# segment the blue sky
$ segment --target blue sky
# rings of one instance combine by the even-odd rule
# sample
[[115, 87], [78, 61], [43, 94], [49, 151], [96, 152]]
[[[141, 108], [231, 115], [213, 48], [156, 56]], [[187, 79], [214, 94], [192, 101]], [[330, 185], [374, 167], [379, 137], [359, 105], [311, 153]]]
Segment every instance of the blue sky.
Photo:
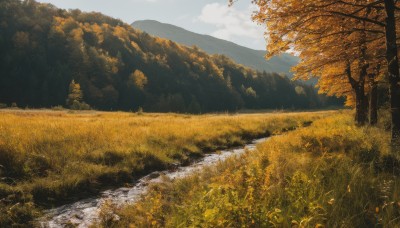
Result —
[[118, 18], [129, 24], [137, 20], [150, 19], [179, 26], [191, 31], [198, 33], [211, 35], [222, 39], [229, 40], [238, 44], [255, 49], [265, 50], [265, 41], [263, 37], [264, 28], [251, 20], [251, 15], [255, 8], [251, 5], [250, 0], [240, 0], [232, 7], [228, 7], [228, 0], [37, 0], [40, 2], [46, 2], [65, 9], [80, 9], [83, 11], [97, 11], [113, 17]]

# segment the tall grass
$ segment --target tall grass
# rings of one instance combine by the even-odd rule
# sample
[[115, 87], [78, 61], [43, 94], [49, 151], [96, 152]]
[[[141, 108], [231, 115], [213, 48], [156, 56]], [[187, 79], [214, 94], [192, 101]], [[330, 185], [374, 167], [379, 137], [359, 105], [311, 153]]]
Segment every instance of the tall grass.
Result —
[[266, 136], [297, 127], [331, 112], [315, 113], [282, 114], [212, 115], [193, 116], [189, 115], [161, 114], [109, 113], [89, 111], [85, 112], [55, 111], [15, 111], [0, 111], [0, 227], [26, 223], [38, 216], [41, 208], [57, 205], [94, 194], [108, 186], [117, 186], [130, 181], [151, 171], [165, 169], [177, 163], [187, 163], [204, 153], [228, 147], [241, 145], [251, 138]]
[[103, 217], [102, 227], [274, 227], [400, 227], [400, 159], [389, 154], [389, 134], [381, 129], [368, 127], [360, 128], [355, 126], [348, 112], [328, 117], [315, 121], [311, 127], [300, 129], [275, 138], [258, 146], [258, 152], [250, 152], [239, 158], [229, 160], [201, 174], [181, 180], [170, 181], [152, 186], [152, 190], [137, 204], [123, 208], [108, 208], [121, 218], [118, 222]]

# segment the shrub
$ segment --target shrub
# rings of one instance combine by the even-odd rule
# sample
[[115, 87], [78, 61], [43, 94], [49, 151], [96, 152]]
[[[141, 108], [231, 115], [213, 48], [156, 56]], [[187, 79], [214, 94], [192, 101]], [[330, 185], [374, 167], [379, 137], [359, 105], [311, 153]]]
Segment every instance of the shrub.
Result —
[[80, 102], [76, 100], [75, 99], [70, 107], [73, 110], [91, 110], [90, 104], [89, 106], [88, 104], [84, 102]]

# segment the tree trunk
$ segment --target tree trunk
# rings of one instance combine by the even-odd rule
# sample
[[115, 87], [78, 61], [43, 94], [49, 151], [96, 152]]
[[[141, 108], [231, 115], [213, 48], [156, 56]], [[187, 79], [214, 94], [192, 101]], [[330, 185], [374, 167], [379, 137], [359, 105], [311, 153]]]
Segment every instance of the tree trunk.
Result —
[[371, 125], [375, 125], [377, 124], [378, 112], [377, 114], [378, 108], [377, 106], [378, 102], [378, 91], [376, 82], [372, 82], [371, 85], [371, 90], [369, 96], [369, 124]]
[[355, 95], [356, 93], [356, 109], [355, 120], [358, 126], [359, 125], [365, 125], [365, 124], [367, 120], [367, 102], [363, 87], [358, 87], [356, 90]]
[[364, 106], [363, 104], [364, 110], [365, 122], [368, 122], [369, 118], [368, 119], [370, 110], [369, 107], [369, 96], [365, 95], [364, 96], [364, 101], [363, 99], [364, 104]]
[[354, 90], [355, 96], [356, 105], [355, 106], [356, 111], [355, 114], [355, 122], [359, 125], [364, 125], [367, 119], [367, 104], [366, 97], [364, 91], [364, 84], [365, 80], [364, 79], [368, 65], [364, 64], [360, 73], [359, 81], [357, 81], [352, 77], [351, 64], [350, 62], [347, 62], [346, 70], [346, 75], [353, 90]]
[[400, 88], [398, 84], [400, 76], [398, 59], [396, 39], [397, 39], [396, 30], [395, 9], [395, 5], [394, 0], [384, 0], [386, 14], [387, 14], [385, 31], [386, 35], [386, 58], [388, 70], [390, 87], [389, 88], [389, 95], [391, 107], [391, 130], [392, 140], [393, 152], [399, 153], [398, 148], [400, 148]]

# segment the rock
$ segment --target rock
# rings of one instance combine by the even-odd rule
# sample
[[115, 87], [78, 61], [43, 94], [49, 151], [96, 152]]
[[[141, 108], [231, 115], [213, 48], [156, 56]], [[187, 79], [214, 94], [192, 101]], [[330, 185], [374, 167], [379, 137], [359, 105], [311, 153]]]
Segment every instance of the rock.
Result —
[[148, 175], [149, 178], [152, 179], [159, 177], [161, 174], [161, 173], [157, 171], [155, 172], [154, 172]]

